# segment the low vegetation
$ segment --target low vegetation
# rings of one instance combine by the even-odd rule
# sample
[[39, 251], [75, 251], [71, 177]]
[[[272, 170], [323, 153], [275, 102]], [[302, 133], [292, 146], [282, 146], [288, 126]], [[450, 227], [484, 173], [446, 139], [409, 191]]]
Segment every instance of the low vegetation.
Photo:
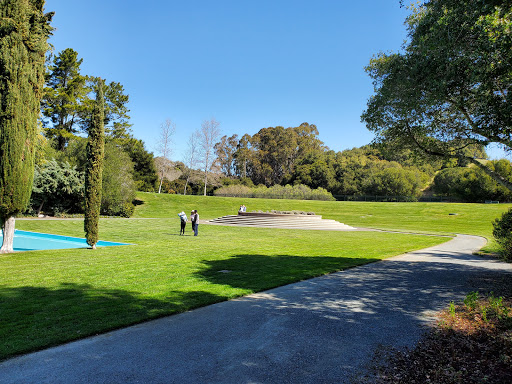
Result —
[[250, 187], [242, 185], [228, 185], [220, 188], [214, 191], [215, 196], [232, 197], [255, 198], [280, 199], [311, 200], [334, 201], [335, 199], [331, 193], [320, 187], [316, 189], [311, 189], [310, 187], [303, 185], [289, 185], [283, 186], [279, 185], [275, 185], [269, 188], [263, 185], [255, 187]]
[[397, 384], [423, 383], [442, 384], [462, 383], [467, 384], [479, 384], [484, 383], [507, 384], [512, 382], [512, 298], [510, 291], [512, 279], [508, 278], [498, 283], [495, 288], [502, 289], [507, 296], [498, 296], [493, 293], [481, 295], [477, 292], [469, 293], [462, 304], [451, 303], [449, 308], [440, 315], [440, 319], [434, 330], [430, 332], [412, 349], [393, 353], [387, 360], [387, 365], [379, 368], [377, 384]]
[[493, 235], [495, 239], [499, 246], [499, 252], [502, 258], [507, 261], [512, 261], [512, 210], [509, 210], [500, 217], [493, 221]]

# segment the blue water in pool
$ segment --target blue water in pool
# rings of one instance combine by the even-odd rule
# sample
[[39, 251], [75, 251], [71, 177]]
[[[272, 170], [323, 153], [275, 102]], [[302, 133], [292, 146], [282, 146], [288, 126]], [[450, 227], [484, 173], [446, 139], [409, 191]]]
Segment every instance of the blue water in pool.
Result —
[[[84, 248], [89, 247], [86, 242], [86, 238], [79, 238], [41, 233], [18, 230], [15, 230], [14, 242], [13, 245], [14, 251], [48, 250], [55, 249]], [[123, 243], [103, 241], [98, 241], [97, 247], [128, 245], [127, 243]], [[2, 240], [2, 232], [0, 229], [0, 245]]]

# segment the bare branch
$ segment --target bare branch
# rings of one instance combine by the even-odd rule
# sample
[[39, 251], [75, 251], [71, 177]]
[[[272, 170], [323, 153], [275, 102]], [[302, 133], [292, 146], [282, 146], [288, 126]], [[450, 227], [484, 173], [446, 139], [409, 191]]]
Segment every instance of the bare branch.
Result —
[[211, 119], [203, 121], [201, 125], [201, 129], [199, 131], [199, 144], [201, 151], [201, 155], [204, 172], [204, 196], [206, 196], [207, 180], [209, 170], [210, 171], [215, 159], [214, 148], [216, 143], [219, 138], [221, 133], [219, 128], [220, 124], [215, 118], [211, 118]]
[[[176, 127], [175, 123], [171, 119], [166, 119], [166, 121], [160, 125], [160, 132], [159, 139], [157, 145], [157, 150], [162, 154], [163, 160], [162, 164], [166, 164], [166, 160], [170, 160], [170, 157], [172, 153], [172, 137], [175, 133]], [[161, 192], [166, 166], [162, 165], [159, 170], [160, 176], [160, 181], [158, 193], [162, 193]]]

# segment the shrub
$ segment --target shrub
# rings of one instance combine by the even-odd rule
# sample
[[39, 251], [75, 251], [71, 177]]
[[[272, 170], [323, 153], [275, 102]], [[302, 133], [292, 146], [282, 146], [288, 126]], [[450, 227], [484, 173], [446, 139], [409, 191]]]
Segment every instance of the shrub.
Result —
[[389, 196], [411, 196], [414, 200], [421, 195], [422, 188], [427, 184], [428, 178], [427, 174], [416, 169], [412, 169], [399, 167], [389, 167], [376, 172], [368, 177], [364, 183], [364, 193], [371, 194]]
[[101, 208], [101, 215], [129, 217], [133, 214], [134, 206], [132, 203], [136, 196], [136, 189], [132, 174], [133, 170], [133, 164], [128, 155], [123, 150], [112, 143], [108, 143], [105, 147], [105, 160], [103, 174]]
[[243, 185], [227, 185], [215, 190], [214, 193], [217, 196], [243, 197], [252, 197], [252, 192], [251, 188], [248, 187]]
[[[467, 202], [481, 202], [488, 200], [510, 201], [512, 197], [511, 192], [500, 186], [481, 170], [475, 167], [467, 167], [465, 168], [447, 168], [440, 171], [434, 178], [433, 190], [438, 194], [456, 197], [462, 201]], [[510, 163], [505, 160], [501, 161], [487, 163], [490, 168], [495, 168], [497, 173], [510, 180], [510, 176], [507, 172], [510, 167]]]
[[249, 198], [252, 197], [258, 198], [279, 199], [317, 200], [333, 201], [335, 200], [331, 193], [322, 188], [312, 189], [304, 185], [289, 185], [283, 186], [279, 185], [275, 185], [269, 188], [263, 185], [252, 188], [241, 185], [228, 185], [215, 190], [214, 194], [218, 196], [245, 197]]
[[54, 160], [36, 166], [35, 170], [33, 187], [30, 205], [32, 210], [37, 213], [41, 211], [52, 215], [56, 215], [64, 213], [79, 213], [83, 212], [84, 181], [82, 173], [77, 170], [67, 162], [60, 163]]
[[502, 249], [502, 257], [507, 261], [512, 260], [512, 209], [503, 214], [500, 218], [493, 220], [493, 235], [496, 240]]

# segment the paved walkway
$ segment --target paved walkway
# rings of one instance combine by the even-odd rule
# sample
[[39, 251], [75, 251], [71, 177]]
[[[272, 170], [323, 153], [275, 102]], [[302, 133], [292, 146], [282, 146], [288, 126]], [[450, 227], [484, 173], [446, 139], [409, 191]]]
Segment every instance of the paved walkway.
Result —
[[433, 312], [446, 306], [450, 300], [458, 300], [472, 289], [481, 289], [500, 274], [512, 273], [512, 265], [473, 256], [472, 252], [485, 244], [484, 238], [459, 236], [445, 244], [337, 273], [150, 322], [9, 360], [0, 364], [0, 383], [257, 383], [351, 383], [361, 375], [380, 346], [410, 346], [416, 342], [427, 324], [432, 321]]

